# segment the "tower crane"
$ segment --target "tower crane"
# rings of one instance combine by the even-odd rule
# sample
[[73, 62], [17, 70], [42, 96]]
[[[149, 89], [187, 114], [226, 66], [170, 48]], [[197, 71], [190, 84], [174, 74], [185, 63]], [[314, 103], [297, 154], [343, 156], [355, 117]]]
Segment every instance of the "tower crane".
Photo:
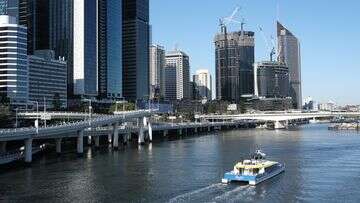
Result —
[[259, 26], [259, 31], [260, 31], [263, 38], [265, 42], [267, 48], [270, 53], [270, 61], [273, 61], [273, 57], [276, 53], [275, 48], [275, 44], [273, 40], [272, 41], [272, 45], [274, 46], [270, 47], [268, 40], [265, 35], [263, 30], [261, 26]]

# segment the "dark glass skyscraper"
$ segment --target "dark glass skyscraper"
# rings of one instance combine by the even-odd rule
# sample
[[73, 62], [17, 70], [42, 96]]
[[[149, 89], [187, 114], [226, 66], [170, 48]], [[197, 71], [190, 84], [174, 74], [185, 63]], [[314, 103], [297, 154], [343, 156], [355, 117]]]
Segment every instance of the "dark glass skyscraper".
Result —
[[97, 96], [97, 54], [98, 50], [97, 45], [97, 0], [37, 0], [36, 12], [37, 18], [45, 18], [44, 23], [40, 24], [36, 29], [36, 33], [38, 33], [37, 39], [35, 44], [37, 49], [49, 49], [55, 51], [55, 58], [64, 57], [67, 62], [68, 88], [68, 95], [71, 99], [74, 95]]
[[216, 78], [216, 89], [217, 99], [233, 102], [239, 102], [242, 95], [253, 94], [254, 90], [253, 65], [254, 61], [254, 32], [246, 31], [235, 32], [227, 33], [226, 28], [223, 28], [222, 33], [215, 35], [215, 56]]
[[290, 86], [290, 95], [293, 101], [293, 108], [298, 109], [302, 109], [302, 101], [301, 78], [301, 66], [300, 45], [299, 40], [287, 29], [279, 22], [277, 22], [278, 49], [279, 57], [279, 62], [284, 63], [289, 68]]
[[122, 98], [122, 29], [122, 0], [99, 0], [98, 3], [98, 71], [98, 81], [99, 95], [103, 98]]
[[149, 96], [149, 43], [150, 39], [149, 30], [149, 0], [124, 0], [123, 3], [123, 95], [126, 99], [133, 100], [143, 98]]

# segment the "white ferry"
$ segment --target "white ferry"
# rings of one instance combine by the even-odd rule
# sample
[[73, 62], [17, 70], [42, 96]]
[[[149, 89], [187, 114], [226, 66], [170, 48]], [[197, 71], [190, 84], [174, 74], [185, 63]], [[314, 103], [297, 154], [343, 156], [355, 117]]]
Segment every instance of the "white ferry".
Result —
[[255, 185], [259, 183], [275, 176], [281, 173], [285, 170], [285, 165], [274, 161], [265, 160], [266, 154], [260, 150], [256, 150], [256, 151], [251, 157], [251, 159], [241, 161], [235, 165], [233, 171], [225, 173], [222, 182], [224, 183], [228, 183], [232, 181], [238, 181], [247, 182], [251, 185]]

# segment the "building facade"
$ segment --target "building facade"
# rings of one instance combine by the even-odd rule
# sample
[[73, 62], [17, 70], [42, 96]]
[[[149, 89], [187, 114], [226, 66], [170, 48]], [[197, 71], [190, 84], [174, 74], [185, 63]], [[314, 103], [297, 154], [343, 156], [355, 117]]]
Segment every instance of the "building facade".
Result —
[[67, 69], [66, 62], [62, 59], [56, 60], [54, 51], [50, 50], [38, 50], [34, 52], [34, 55], [29, 56], [29, 100], [38, 102], [39, 106], [42, 107], [46, 104], [46, 107], [52, 109], [56, 101], [60, 108], [67, 108], [67, 75], [66, 71]]
[[[36, 14], [35, 10], [37, 2], [36, 0], [0, 0], [0, 15], [8, 15], [16, 18], [17, 20], [17, 24], [27, 27], [27, 50], [28, 54], [32, 54], [35, 48], [35, 32]], [[42, 19], [39, 19], [38, 25], [39, 24], [43, 23]]]
[[97, 59], [98, 55], [97, 42], [97, 0], [74, 0], [73, 11], [74, 15], [73, 22], [73, 37], [74, 41], [73, 48], [73, 73], [74, 95], [88, 96], [90, 97], [97, 96], [97, 81], [98, 83], [97, 74]]
[[177, 100], [188, 99], [190, 98], [190, 69], [189, 56], [185, 53], [181, 51], [173, 51], [166, 54], [166, 69], [171, 69], [176, 71], [176, 79], [172, 81], [169, 81], [166, 74], [165, 76], [166, 80], [165, 84], [166, 86], [170, 83], [175, 83], [176, 85], [176, 98]]
[[248, 31], [231, 32], [227, 34], [226, 27], [222, 32], [216, 35], [214, 40], [215, 44], [215, 56], [216, 78], [216, 91], [217, 99], [233, 102], [239, 102], [241, 98], [241, 95], [253, 94], [254, 90], [253, 72], [254, 54], [254, 48], [255, 44], [254, 39], [254, 32]]
[[10, 16], [6, 15], [0, 15], [0, 94], [4, 97], [9, 98], [11, 105], [16, 106], [26, 106], [28, 99], [28, 70], [27, 47], [27, 28], [24, 26], [18, 25], [15, 17]]
[[149, 0], [123, 0], [123, 96], [129, 100], [134, 100], [149, 97], [149, 45], [150, 41], [149, 24]]
[[165, 80], [164, 82], [165, 76], [164, 78], [165, 58], [165, 51], [164, 47], [157, 45], [152, 45], [149, 52], [150, 56], [150, 75], [149, 73], [150, 79], [150, 85], [149, 83], [150, 89], [150, 98], [153, 99], [157, 97], [158, 98], [164, 96], [165, 92], [164, 93], [164, 88]]
[[177, 77], [177, 73], [176, 66], [167, 66], [164, 68], [165, 84], [165, 88], [164, 93], [165, 93], [164, 97], [166, 101], [167, 100], [172, 101], [177, 99], [177, 81], [176, 83]]
[[289, 97], [289, 69], [283, 64], [276, 62], [272, 61], [263, 62], [255, 63], [254, 73], [255, 89], [255, 95], [259, 97], [272, 98], [284, 98]]
[[98, 70], [98, 89], [100, 98], [105, 98], [118, 99], [123, 97], [122, 90], [123, 82], [122, 73], [123, 75], [122, 56], [122, 0], [98, 0]]
[[279, 62], [284, 64], [289, 68], [290, 88], [290, 95], [293, 100], [293, 108], [298, 109], [302, 109], [302, 99], [301, 76], [301, 66], [300, 45], [299, 40], [287, 29], [279, 22], [277, 22], [277, 28], [278, 46]]
[[197, 83], [196, 84], [196, 86], [200, 99], [203, 99], [212, 100], [212, 78], [210, 73], [209, 70], [203, 69], [199, 70], [197, 70], [196, 73], [193, 77], [193, 82]]

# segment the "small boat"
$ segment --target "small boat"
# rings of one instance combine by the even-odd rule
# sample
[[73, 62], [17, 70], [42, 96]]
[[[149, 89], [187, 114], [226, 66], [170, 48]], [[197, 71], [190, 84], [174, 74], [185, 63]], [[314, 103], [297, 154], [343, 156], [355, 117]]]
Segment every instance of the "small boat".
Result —
[[235, 165], [233, 171], [228, 172], [224, 174], [224, 178], [222, 179], [222, 183], [229, 183], [232, 181], [236, 181], [247, 182], [251, 185], [255, 185], [259, 183], [275, 176], [281, 173], [285, 170], [285, 165], [277, 162], [273, 161], [266, 160], [266, 154], [260, 150], [256, 150], [256, 152], [252, 155], [250, 159], [244, 160], [240, 162]]

